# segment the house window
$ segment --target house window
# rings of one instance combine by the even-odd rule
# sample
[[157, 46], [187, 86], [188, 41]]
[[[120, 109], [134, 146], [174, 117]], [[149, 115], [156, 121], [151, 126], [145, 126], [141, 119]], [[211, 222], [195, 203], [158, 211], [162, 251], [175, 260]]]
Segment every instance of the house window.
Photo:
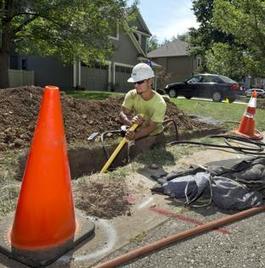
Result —
[[197, 57], [196, 61], [197, 59], [197, 66], [196, 67], [198, 68], [202, 65], [201, 58], [202, 57]]
[[27, 59], [22, 59], [21, 64], [22, 71], [23, 70], [27, 70]]
[[10, 58], [10, 69], [19, 69], [19, 60], [17, 55], [11, 55]]

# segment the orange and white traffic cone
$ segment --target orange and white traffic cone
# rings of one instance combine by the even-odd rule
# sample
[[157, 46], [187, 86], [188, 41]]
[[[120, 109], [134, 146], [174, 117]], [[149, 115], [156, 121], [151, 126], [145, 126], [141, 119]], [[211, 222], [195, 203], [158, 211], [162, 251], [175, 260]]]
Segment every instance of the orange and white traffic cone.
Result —
[[253, 91], [246, 110], [244, 113], [240, 123], [239, 128], [233, 131], [233, 133], [243, 137], [255, 140], [259, 140], [263, 139], [263, 135], [257, 130], [255, 129], [255, 125], [254, 116], [256, 112], [257, 100], [257, 92], [255, 91]]
[[[23, 178], [15, 215], [11, 229], [9, 233], [9, 239], [10, 245], [0, 245], [0, 251], [4, 252], [10, 257], [31, 266], [36, 267], [48, 264], [55, 260], [67, 251], [71, 249], [82, 239], [93, 234], [94, 230], [94, 223], [84, 222], [80, 215], [75, 215], [71, 186], [71, 180], [67, 152], [62, 113], [59, 88], [54, 86], [46, 86], [40, 109], [38, 120], [35, 130]], [[2, 229], [0, 223], [0, 235]]]

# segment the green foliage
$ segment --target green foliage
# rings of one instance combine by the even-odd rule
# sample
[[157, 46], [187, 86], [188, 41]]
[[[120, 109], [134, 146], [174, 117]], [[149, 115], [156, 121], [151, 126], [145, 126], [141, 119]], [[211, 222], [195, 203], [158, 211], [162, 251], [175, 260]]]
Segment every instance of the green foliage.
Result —
[[[196, 55], [200, 55], [204, 58], [205, 55], [208, 50], [211, 49], [212, 45], [217, 42], [222, 43], [227, 43], [232, 44], [234, 43], [233, 36], [229, 34], [224, 33], [214, 26], [212, 22], [213, 12], [213, 7], [214, 0], [193, 0], [193, 10], [198, 22], [200, 23], [199, 29], [191, 28], [190, 31], [190, 42], [192, 46], [191, 54]], [[203, 61], [203, 67], [202, 65], [204, 71], [208, 71], [207, 61]]]
[[177, 35], [177, 39], [178, 39], [185, 42], [189, 42], [190, 38], [190, 36], [189, 32], [184, 33], [179, 35]]
[[[103, 60], [112, 52], [112, 45], [108, 35], [111, 35], [112, 26], [123, 19], [125, 4], [125, 0], [49, 0], [51, 1], [43, 0], [5, 0], [1, 9], [0, 18], [0, 30], [4, 33], [2, 43], [2, 49], [9, 50], [13, 44], [20, 53], [27, 54], [35, 54], [44, 56], [51, 55], [59, 57], [63, 62], [72, 62], [74, 57], [77, 57], [87, 64], [96, 59]], [[9, 42], [9, 46], [3, 46]]]
[[226, 33], [234, 36], [237, 43], [245, 47], [244, 52], [246, 56], [246, 66], [250, 74], [261, 76], [265, 76], [265, 2], [262, 0], [252, 0], [254, 1], [242, 0], [229, 1], [223, 0], [214, 0], [214, 7], [213, 20], [215, 27]]
[[256, 0], [252, 1], [246, 0], [237, 0], [233, 1], [221, 0], [193, 0], [193, 10], [201, 27], [197, 29], [191, 29], [190, 34], [191, 37], [190, 41], [193, 48], [191, 52], [196, 55], [200, 55], [204, 57], [203, 66], [203, 71], [217, 72], [231, 77], [235, 79], [239, 79], [248, 74], [261, 77], [265, 75], [265, 4], [263, 0]]
[[185, 32], [187, 33], [184, 33], [180, 35], [174, 36], [169, 39], [165, 39], [161, 42], [160, 46], [166, 45], [167, 44], [171, 42], [176, 40], [180, 40], [185, 42], [189, 42], [190, 37], [190, 33], [189, 32]]
[[157, 38], [155, 35], [151, 37], [152, 38], [147, 39], [147, 52], [153, 51], [154, 50], [158, 48], [159, 47], [159, 43]]
[[206, 52], [206, 56], [207, 66], [210, 72], [225, 75], [233, 78], [237, 80], [241, 80], [241, 78], [246, 74], [245, 67], [245, 59], [244, 54], [241, 49], [235, 46], [230, 46], [229, 44], [221, 43], [214, 43], [211, 49]]

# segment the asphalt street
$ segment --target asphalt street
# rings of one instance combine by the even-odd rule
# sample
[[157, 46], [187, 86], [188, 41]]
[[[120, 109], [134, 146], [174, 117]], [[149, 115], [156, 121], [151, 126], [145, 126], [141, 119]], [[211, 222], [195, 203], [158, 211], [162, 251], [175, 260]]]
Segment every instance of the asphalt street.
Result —
[[[229, 234], [225, 234], [217, 231], [212, 231], [174, 244], [166, 248], [162, 249], [142, 258], [139, 258], [132, 262], [121, 267], [139, 268], [142, 267], [148, 268], [155, 267], [163, 267], [200, 268], [220, 268], [260, 268], [265, 267], [265, 234], [264, 230], [265, 220], [264, 213], [262, 213], [234, 223], [225, 227]], [[165, 237], [195, 227], [192, 224], [175, 219], [169, 219], [168, 221], [154, 229], [145, 236], [143, 240], [131, 243], [108, 257], [108, 259], [121, 255], [133, 249], [147, 244]], [[216, 211], [212, 208], [207, 209], [198, 209], [188, 211], [189, 216], [195, 218], [204, 220], [204, 222], [208, 222], [214, 218], [219, 218], [225, 215]]]

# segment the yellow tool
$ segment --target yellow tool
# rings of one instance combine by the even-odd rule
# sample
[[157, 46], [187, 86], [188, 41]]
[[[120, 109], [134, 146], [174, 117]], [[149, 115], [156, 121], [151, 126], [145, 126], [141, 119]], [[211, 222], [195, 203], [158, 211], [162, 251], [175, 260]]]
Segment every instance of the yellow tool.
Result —
[[[124, 137], [114, 151], [110, 157], [101, 170], [100, 173], [105, 173], [117, 155], [122, 148], [128, 140]], [[130, 131], [134, 131], [138, 126], [138, 124], [133, 124], [129, 129]]]

